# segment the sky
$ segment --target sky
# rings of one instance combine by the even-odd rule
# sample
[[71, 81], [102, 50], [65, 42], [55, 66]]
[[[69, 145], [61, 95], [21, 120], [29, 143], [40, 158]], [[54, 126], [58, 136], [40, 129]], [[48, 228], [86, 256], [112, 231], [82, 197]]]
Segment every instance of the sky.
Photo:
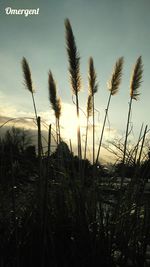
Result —
[[[150, 19], [149, 15], [150, 7], [150, 0], [37, 0], [0, 0], [0, 114], [2, 122], [9, 117], [18, 118], [34, 116], [31, 97], [24, 85], [21, 63], [22, 58], [26, 57], [30, 66], [35, 90], [35, 98], [39, 115], [48, 123], [54, 123], [54, 116], [48, 98], [48, 71], [51, 70], [57, 83], [58, 94], [61, 98], [63, 108], [62, 113], [61, 124], [63, 137], [66, 142], [71, 138], [74, 145], [76, 143], [75, 114], [75, 107], [72, 101], [72, 94], [69, 83], [68, 64], [66, 49], [64, 19], [69, 18], [72, 26], [81, 60], [80, 71], [81, 69], [82, 87], [79, 96], [80, 106], [85, 112], [88, 92], [88, 61], [90, 56], [93, 57], [99, 85], [95, 99], [96, 117], [96, 144], [98, 144], [102, 124], [109, 93], [107, 87], [107, 83], [111, 76], [114, 64], [120, 56], [124, 56], [124, 64], [122, 82], [118, 94], [112, 97], [109, 113], [109, 123], [107, 122], [104, 141], [124, 136], [126, 124], [129, 98], [130, 79], [133, 67], [138, 57], [142, 56], [144, 72], [140, 89], [140, 96], [138, 101], [133, 101], [131, 121], [133, 125], [133, 130], [131, 138], [137, 139], [140, 129], [142, 123], [150, 125], [149, 109], [150, 91], [150, 55], [149, 51], [150, 47]], [[39, 15], [34, 15], [26, 17], [23, 15], [6, 15], [5, 10], [6, 6], [15, 9], [24, 9], [39, 8]], [[84, 136], [86, 117], [81, 111], [81, 121], [82, 139], [84, 144]], [[89, 152], [91, 147], [91, 129], [89, 135]], [[103, 150], [104, 155], [107, 152]]]

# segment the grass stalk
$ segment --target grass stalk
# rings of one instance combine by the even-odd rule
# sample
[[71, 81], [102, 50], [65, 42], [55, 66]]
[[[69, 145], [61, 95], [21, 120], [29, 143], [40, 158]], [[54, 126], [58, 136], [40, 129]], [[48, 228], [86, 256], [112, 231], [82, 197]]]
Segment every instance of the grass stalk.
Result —
[[84, 161], [86, 159], [87, 147], [88, 134], [89, 126], [89, 118], [92, 114], [92, 96], [93, 95], [89, 94], [87, 102], [87, 114], [86, 118], [87, 116], [86, 129], [85, 141], [84, 156]]
[[140, 87], [141, 83], [141, 81], [143, 70], [142, 60], [141, 55], [137, 60], [133, 70], [133, 73], [131, 78], [130, 89], [130, 97], [128, 113], [126, 129], [125, 139], [124, 146], [123, 156], [122, 163], [122, 172], [121, 183], [121, 187], [122, 189], [124, 178], [125, 172], [124, 168], [126, 155], [127, 143], [129, 132], [129, 127], [130, 119], [132, 104], [133, 99], [136, 100], [137, 100], [139, 95], [138, 88]]
[[88, 132], [89, 124], [88, 126], [89, 122], [89, 118], [87, 117], [86, 129], [85, 142], [84, 155], [84, 161], [86, 159], [87, 145], [88, 136]]
[[70, 150], [71, 153], [73, 153], [72, 147], [72, 143], [70, 138], [69, 140]]
[[123, 154], [123, 158], [122, 163], [125, 164], [126, 151], [127, 147], [127, 141], [129, 133], [129, 129], [130, 119], [131, 112], [132, 102], [132, 98], [130, 98], [129, 105], [128, 115], [127, 120], [126, 131], [125, 136], [124, 149]]
[[148, 125], [146, 125], [145, 128], [144, 132], [141, 146], [139, 155], [138, 160], [138, 164], [140, 164], [141, 160], [142, 153], [144, 145], [145, 139], [147, 132]]
[[81, 137], [80, 124], [80, 120], [79, 107], [79, 103], [78, 94], [77, 92], [75, 96], [76, 98], [76, 107], [77, 119], [78, 123], [77, 127], [77, 131], [78, 145], [78, 155], [79, 159], [82, 159], [82, 155], [81, 144]]
[[136, 164], [137, 156], [138, 151], [141, 138], [143, 129], [143, 123], [140, 130], [140, 132], [137, 144], [135, 150], [134, 163], [135, 164]]
[[43, 204], [43, 220], [42, 237], [42, 252], [41, 267], [44, 267], [45, 265], [45, 257], [47, 242], [47, 227], [48, 209], [48, 180], [50, 177], [50, 170], [49, 172], [50, 166], [50, 160], [51, 142], [51, 124], [49, 125], [48, 140], [48, 152], [46, 168], [46, 172], [44, 176], [45, 179], [44, 180], [45, 184], [44, 185]]
[[39, 169], [39, 175], [38, 188], [38, 192], [39, 206], [39, 210], [40, 222], [40, 226], [42, 230], [42, 211], [43, 213], [42, 204], [42, 200], [43, 190], [42, 175], [42, 157], [41, 150], [42, 152], [41, 143], [41, 119], [39, 116], [37, 120], [38, 126], [38, 153]]
[[33, 104], [35, 114], [35, 118], [37, 122], [38, 117], [37, 112], [35, 101], [34, 95], [32, 91], [31, 93]]
[[97, 76], [95, 70], [93, 59], [94, 58], [90, 57], [89, 62], [89, 75], [88, 79], [89, 83], [89, 95], [91, 95], [92, 99], [92, 118], [93, 124], [92, 122], [93, 126], [93, 166], [95, 162], [95, 109], [94, 96], [98, 89]]
[[108, 113], [110, 102], [112, 94], [110, 93], [108, 100], [107, 106], [105, 111], [105, 115], [102, 128], [100, 139], [99, 144], [97, 155], [96, 162], [97, 165], [98, 163], [99, 157], [102, 143], [104, 132], [106, 121]]
[[48, 139], [48, 159], [49, 161], [51, 150], [51, 123], [49, 126]]
[[93, 166], [95, 162], [95, 107], [94, 98], [94, 94], [92, 100], [93, 98]]
[[119, 86], [121, 82], [122, 73], [123, 63], [123, 57], [120, 57], [117, 61], [114, 67], [114, 68], [111, 79], [108, 84], [108, 88], [110, 92], [109, 98], [108, 99], [107, 106], [105, 111], [105, 115], [102, 128], [99, 144], [98, 149], [96, 160], [96, 164], [98, 164], [99, 157], [102, 144], [103, 137], [104, 133], [105, 126], [107, 117], [110, 104], [111, 96], [116, 95], [119, 89]]

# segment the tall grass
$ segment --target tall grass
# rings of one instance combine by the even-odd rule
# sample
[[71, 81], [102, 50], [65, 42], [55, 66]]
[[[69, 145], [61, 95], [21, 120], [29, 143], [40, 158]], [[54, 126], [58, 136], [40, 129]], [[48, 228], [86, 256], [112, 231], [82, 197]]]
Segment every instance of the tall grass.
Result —
[[81, 86], [80, 66], [80, 60], [79, 53], [76, 46], [75, 39], [72, 29], [69, 19], [66, 19], [65, 21], [66, 35], [66, 40], [68, 56], [69, 63], [69, 67], [70, 79], [72, 91], [75, 96], [76, 100], [76, 111], [78, 124], [77, 127], [77, 131], [78, 149], [78, 156], [81, 160], [82, 156], [81, 139], [80, 126], [80, 119], [79, 104], [79, 100], [78, 96]]
[[142, 134], [143, 128], [143, 122], [140, 130], [139, 136], [136, 147], [135, 146], [135, 151], [134, 164], [136, 164], [137, 156], [140, 142]]
[[49, 84], [49, 99], [55, 114], [56, 124], [56, 136], [57, 144], [60, 143], [60, 123], [61, 107], [61, 103], [60, 98], [57, 97], [57, 92], [56, 83], [54, 79], [51, 71], [49, 71], [48, 86]]
[[96, 160], [96, 165], [98, 162], [101, 148], [104, 132], [105, 126], [108, 113], [111, 99], [111, 97], [117, 94], [119, 89], [119, 87], [121, 80], [122, 75], [123, 61], [123, 57], [122, 57], [118, 59], [115, 65], [114, 70], [112, 74], [112, 76], [108, 84], [108, 88], [110, 92], [107, 105], [105, 112], [105, 116], [104, 119], [101, 133], [100, 138], [98, 149]]
[[86, 117], [87, 121], [86, 122], [86, 128], [85, 141], [84, 156], [84, 160], [86, 159], [87, 147], [88, 136], [89, 122], [89, 118], [92, 114], [92, 96], [90, 93], [88, 96], [87, 104], [86, 115], [87, 113]]
[[89, 78], [88, 76], [89, 84], [89, 95], [91, 95], [92, 99], [92, 112], [93, 128], [93, 165], [95, 162], [95, 109], [94, 96], [98, 89], [97, 77], [94, 66], [93, 58], [91, 57], [90, 56], [89, 63]]
[[35, 114], [36, 122], [38, 117], [37, 115], [36, 102], [35, 104], [34, 92], [32, 78], [30, 68], [28, 63], [25, 57], [23, 57], [22, 62], [22, 67], [24, 78], [26, 88], [28, 89], [31, 94], [32, 98], [33, 104]]
[[[49, 126], [48, 141], [48, 154], [43, 156], [41, 152], [42, 148], [41, 141], [42, 136], [41, 129], [41, 118], [37, 117], [36, 106], [35, 111], [38, 129], [38, 153], [34, 157], [34, 173], [30, 170], [29, 177], [24, 176], [22, 165], [25, 161], [28, 166], [31, 162], [27, 155], [19, 151], [16, 158], [9, 155], [7, 150], [11, 143], [6, 141], [0, 149], [5, 160], [0, 161], [2, 165], [5, 184], [9, 178], [12, 179], [11, 193], [4, 191], [2, 195], [1, 185], [0, 188], [0, 194], [2, 202], [6, 210], [5, 212], [0, 211], [0, 238], [2, 235], [0, 249], [5, 252], [0, 263], [2, 267], [13, 266], [24, 267], [28, 266], [47, 267], [51, 266], [56, 267], [62, 266], [69, 267], [90, 267], [103, 266], [107, 267], [114, 266], [129, 266], [129, 263], [136, 267], [141, 267], [146, 266], [146, 253], [149, 242], [150, 229], [149, 224], [149, 218], [150, 212], [149, 205], [149, 201], [145, 199], [144, 190], [145, 177], [141, 178], [145, 174], [141, 170], [140, 164], [147, 132], [147, 125], [145, 128], [141, 146], [138, 156], [138, 173], [136, 169], [133, 177], [126, 187], [122, 184], [122, 190], [118, 189], [117, 180], [112, 179], [112, 173], [108, 174], [95, 167], [95, 130], [94, 107], [94, 95], [97, 91], [97, 83], [93, 60], [94, 59], [90, 58], [89, 65], [89, 92], [87, 104], [87, 120], [86, 135], [84, 155], [84, 185], [82, 182], [82, 175], [78, 164], [81, 160], [81, 146], [80, 127], [77, 128], [78, 145], [78, 157], [73, 155], [72, 150], [72, 145], [70, 139], [70, 150], [64, 142], [60, 142], [57, 147], [56, 151], [52, 153], [51, 148], [51, 141], [52, 132], [51, 125]], [[79, 108], [78, 95], [80, 87], [79, 58], [75, 44], [74, 38], [69, 20], [66, 20], [66, 33], [72, 89], [76, 97], [77, 116], [79, 120]], [[111, 99], [118, 91], [122, 76], [123, 58], [120, 58], [116, 63], [110, 82], [109, 87], [110, 93], [100, 138], [99, 151], [101, 147], [105, 125]], [[60, 100], [57, 96], [56, 84], [50, 71], [49, 76], [49, 96], [51, 104], [55, 113], [57, 129], [60, 138], [59, 120], [61, 112]], [[142, 65], [141, 58], [139, 58], [134, 69], [130, 95], [132, 105], [132, 99], [137, 99], [139, 86], [141, 82], [142, 72]], [[93, 163], [86, 160], [89, 118], [92, 115], [93, 123]], [[27, 62], [24, 58], [23, 63], [24, 76], [27, 88], [31, 92], [34, 105], [35, 104], [30, 70]], [[9, 206], [9, 193], [11, 195], [14, 213], [13, 222], [14, 235], [10, 224], [8, 228], [10, 212], [7, 206]], [[16, 195], [14, 191], [14, 181], [18, 183], [18, 191]], [[121, 146], [121, 151], [127, 157], [127, 145], [125, 150]], [[18, 151], [17, 142], [14, 143], [13, 152]], [[33, 191], [33, 198], [27, 198], [29, 191]], [[33, 174], [37, 174], [39, 179], [31, 180]], [[3, 215], [8, 212], [6, 223]], [[15, 165], [17, 160], [20, 165], [16, 169]], [[59, 156], [61, 155], [63, 160], [60, 165]], [[6, 227], [9, 234], [3, 233]], [[16, 223], [16, 218], [19, 218], [17, 226]], [[5, 161], [10, 164], [4, 166]], [[97, 155], [96, 163], [98, 161], [99, 155]], [[96, 179], [93, 179], [93, 172], [95, 175]], [[39, 205], [35, 205], [37, 200]], [[128, 114], [128, 123], [130, 118]], [[2, 142], [0, 138], [0, 147]], [[38, 182], [38, 188], [35, 187]], [[15, 243], [15, 249], [12, 248]], [[19, 180], [15, 180], [17, 176]], [[139, 140], [141, 139], [141, 132]]]
[[[23, 57], [22, 62], [22, 67], [24, 78], [24, 82], [26, 87], [31, 94], [32, 98], [33, 106], [35, 114], [36, 124], [37, 122], [37, 128], [38, 126], [38, 117], [36, 105], [34, 95], [34, 91], [32, 79], [31, 72], [29, 65], [25, 57]], [[42, 140], [41, 138], [41, 150], [43, 154]]]
[[[127, 120], [126, 130], [124, 146], [123, 158], [122, 161], [124, 167], [126, 155], [127, 142], [129, 133], [129, 128], [131, 112], [132, 104], [133, 100], [137, 100], [139, 95], [139, 91], [138, 90], [140, 86], [142, 81], [141, 82], [143, 70], [142, 57], [140, 56], [137, 60], [135, 65], [133, 71], [131, 78], [130, 87], [130, 97], [128, 113]], [[123, 171], [121, 183], [121, 187], [122, 187], [124, 178], [124, 169]]]
[[145, 128], [142, 140], [142, 142], [139, 154], [138, 160], [138, 164], [140, 164], [143, 150], [144, 146], [144, 144], [147, 132], [148, 125], [146, 125]]

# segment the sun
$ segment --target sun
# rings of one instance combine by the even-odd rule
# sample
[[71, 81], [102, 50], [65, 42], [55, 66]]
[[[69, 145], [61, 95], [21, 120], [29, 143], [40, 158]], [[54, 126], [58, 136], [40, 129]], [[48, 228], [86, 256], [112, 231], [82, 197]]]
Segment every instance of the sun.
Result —
[[63, 103], [62, 116], [60, 120], [60, 122], [62, 129], [62, 134], [64, 138], [70, 140], [71, 138], [72, 143], [76, 143], [77, 141], [77, 128], [80, 124], [81, 130], [82, 131], [83, 131], [85, 127], [86, 119], [83, 115], [83, 114], [80, 115], [80, 119], [77, 118], [76, 113], [76, 107], [73, 105], [65, 103], [64, 105]]

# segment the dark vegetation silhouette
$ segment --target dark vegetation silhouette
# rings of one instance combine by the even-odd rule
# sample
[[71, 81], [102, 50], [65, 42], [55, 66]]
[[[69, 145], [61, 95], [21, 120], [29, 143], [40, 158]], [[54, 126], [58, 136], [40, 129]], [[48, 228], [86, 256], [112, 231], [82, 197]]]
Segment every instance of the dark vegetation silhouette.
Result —
[[[56, 83], [50, 71], [48, 77], [49, 100], [55, 115], [56, 121], [55, 129], [50, 125], [48, 126], [47, 147], [43, 150], [43, 139], [41, 127], [42, 121], [38, 114], [35, 101], [30, 69], [27, 60], [23, 57], [22, 66], [26, 86], [32, 96], [37, 132], [37, 146], [33, 145], [33, 141], [29, 133], [23, 129], [11, 127], [0, 140], [0, 267], [28, 267], [32, 266], [41, 267], [92, 267], [103, 266], [108, 267], [127, 266], [141, 267], [149, 266], [150, 228], [150, 192], [148, 188], [150, 173], [150, 149], [146, 150], [145, 146], [148, 131], [146, 126], [144, 132], [142, 127], [136, 146], [129, 144], [130, 129], [129, 125], [132, 100], [137, 98], [138, 94], [137, 90], [141, 84], [142, 72], [142, 59], [139, 57], [134, 68], [131, 83], [130, 101], [125, 140], [115, 140], [105, 148], [117, 158], [116, 164], [107, 167], [99, 162], [99, 158], [111, 96], [115, 95], [118, 91], [122, 76], [123, 58], [118, 58], [109, 85], [110, 94], [101, 131], [97, 157], [95, 159], [95, 117], [94, 96], [97, 91], [97, 78], [92, 57], [89, 61], [89, 87], [87, 105], [87, 120], [85, 146], [81, 145], [81, 133], [80, 124], [77, 125], [77, 156], [73, 153], [70, 139], [70, 147], [64, 142], [60, 132], [61, 101], [57, 95]], [[77, 119], [80, 119], [79, 93], [81, 84], [80, 69], [80, 59], [70, 21], [65, 19], [67, 49], [69, 64], [69, 71], [72, 91], [75, 97]], [[92, 145], [92, 164], [87, 158], [89, 117], [92, 117], [93, 140]], [[56, 142], [56, 148], [52, 151], [52, 136]], [[81, 157], [84, 152], [84, 159]]]

